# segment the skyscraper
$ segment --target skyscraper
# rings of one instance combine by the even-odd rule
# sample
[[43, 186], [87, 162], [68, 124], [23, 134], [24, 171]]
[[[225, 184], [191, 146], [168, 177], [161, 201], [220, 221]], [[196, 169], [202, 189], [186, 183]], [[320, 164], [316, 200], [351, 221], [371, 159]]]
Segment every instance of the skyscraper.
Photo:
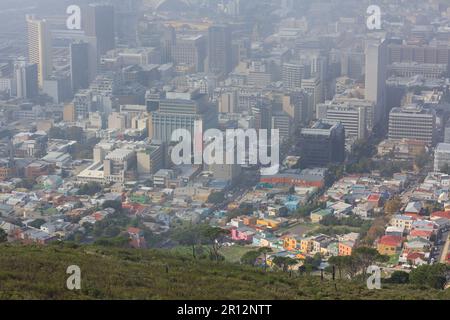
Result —
[[17, 93], [18, 98], [26, 99], [30, 99], [35, 98], [38, 94], [38, 68], [37, 64], [28, 64], [24, 61], [20, 61], [15, 64], [15, 74]]
[[71, 79], [72, 89], [74, 93], [78, 92], [81, 89], [87, 89], [89, 86], [89, 44], [84, 42], [79, 42], [77, 43], [72, 43], [70, 47], [71, 67]]
[[213, 73], [220, 74], [227, 74], [232, 71], [232, 46], [231, 31], [228, 25], [214, 25], [209, 28], [208, 33], [208, 51], [209, 71]]
[[305, 166], [310, 167], [325, 167], [331, 163], [342, 163], [345, 159], [345, 130], [343, 125], [339, 122], [327, 120], [320, 120], [313, 124], [311, 128], [306, 128], [302, 129], [301, 134], [300, 141], [302, 161]]
[[366, 45], [366, 52], [365, 87], [365, 96], [366, 100], [373, 101], [375, 104], [375, 109], [374, 114], [375, 124], [381, 125], [382, 128], [384, 128], [387, 115], [386, 112], [386, 84], [387, 62], [387, 45], [385, 40], [369, 40]]
[[37, 64], [38, 72], [38, 81], [39, 87], [42, 87], [45, 79], [51, 75], [53, 67], [52, 62], [52, 55], [51, 34], [46, 20], [37, 19], [33, 16], [28, 15], [26, 18], [27, 22], [28, 36], [28, 40], [29, 62], [32, 64]]
[[84, 30], [87, 37], [96, 37], [97, 41], [97, 50], [99, 55], [105, 54], [106, 52], [115, 48], [115, 35], [114, 12], [114, 8], [112, 5], [102, 4], [91, 4], [86, 7], [83, 21], [84, 23]]

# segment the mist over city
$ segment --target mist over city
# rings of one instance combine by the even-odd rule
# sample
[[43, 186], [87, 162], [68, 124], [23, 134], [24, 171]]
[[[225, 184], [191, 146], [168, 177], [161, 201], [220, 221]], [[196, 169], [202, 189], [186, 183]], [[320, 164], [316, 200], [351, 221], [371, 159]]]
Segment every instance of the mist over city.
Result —
[[[0, 0], [0, 300], [177, 300], [175, 305], [148, 304], [178, 319], [258, 316], [279, 319], [281, 312], [302, 307], [300, 300], [450, 300], [450, 1], [434, 0]], [[275, 300], [291, 300], [298, 304], [279, 306]]]

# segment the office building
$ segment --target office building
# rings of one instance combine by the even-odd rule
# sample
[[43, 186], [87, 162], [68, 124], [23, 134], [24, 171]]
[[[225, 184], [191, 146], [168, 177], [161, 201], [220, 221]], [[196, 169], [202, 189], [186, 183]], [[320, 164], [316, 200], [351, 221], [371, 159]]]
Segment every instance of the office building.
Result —
[[308, 93], [308, 101], [307, 120], [310, 120], [314, 118], [316, 111], [316, 105], [323, 102], [323, 90], [321, 81], [317, 76], [312, 78], [302, 80], [301, 87], [304, 91]]
[[89, 69], [89, 44], [85, 42], [79, 42], [77, 43], [72, 43], [70, 46], [70, 64], [71, 78], [72, 92], [75, 93], [82, 89], [88, 89], [90, 80]]
[[29, 64], [23, 61], [18, 61], [15, 65], [16, 94], [18, 98], [25, 99], [32, 99], [37, 97], [39, 93], [38, 82], [38, 64]]
[[221, 74], [225, 75], [232, 71], [232, 39], [230, 27], [226, 25], [214, 25], [209, 28], [208, 33], [208, 54], [209, 72], [217, 74]]
[[207, 43], [206, 38], [202, 35], [198, 35], [190, 36], [184, 35], [176, 38], [176, 43], [172, 49], [172, 54], [173, 60], [176, 64], [181, 65], [189, 66], [196, 72], [204, 72], [205, 61], [207, 54]]
[[278, 129], [279, 131], [279, 136], [281, 141], [285, 141], [292, 137], [293, 131], [293, 122], [292, 118], [285, 112], [283, 111], [279, 111], [277, 112], [273, 112], [272, 117], [271, 129]]
[[374, 116], [375, 124], [380, 124], [383, 129], [386, 117], [386, 90], [387, 56], [387, 45], [385, 40], [369, 40], [366, 44], [366, 49], [365, 53], [366, 57], [365, 80], [365, 99], [375, 103], [375, 109]]
[[194, 127], [197, 125], [205, 131], [210, 128], [217, 128], [217, 107], [208, 103], [207, 96], [199, 93], [198, 90], [193, 91], [187, 90], [186, 91], [170, 92], [166, 92], [166, 98], [160, 100], [158, 110], [151, 113], [151, 122], [152, 138], [158, 140], [169, 143], [172, 139], [172, 133], [177, 129], [185, 129], [189, 131], [192, 138], [194, 133]]
[[38, 19], [33, 16], [26, 16], [27, 23], [28, 41], [29, 62], [32, 64], [36, 64], [38, 69], [38, 81], [39, 87], [43, 88], [44, 80], [46, 79], [51, 75], [53, 67], [52, 48], [52, 42], [51, 35], [47, 21]]
[[151, 145], [141, 150], [137, 150], [137, 172], [139, 176], [144, 175], [151, 175], [155, 173], [164, 167], [165, 156], [164, 151], [165, 149], [163, 144], [151, 144]]
[[115, 33], [114, 12], [114, 8], [112, 5], [104, 4], [89, 4], [84, 10], [83, 28], [87, 37], [96, 37], [97, 51], [99, 56], [115, 48]]
[[302, 80], [305, 76], [305, 66], [299, 63], [285, 63], [282, 67], [282, 75], [283, 87], [287, 90], [297, 90], [301, 88]]
[[318, 120], [309, 128], [305, 128], [301, 130], [300, 143], [302, 164], [307, 167], [325, 167], [332, 163], [342, 163], [345, 159], [345, 130], [343, 125], [339, 122], [327, 120]]
[[366, 139], [369, 128], [367, 124], [368, 116], [368, 107], [354, 105], [347, 103], [339, 103], [332, 101], [327, 101], [326, 103], [317, 105], [317, 111], [316, 115], [317, 119], [323, 119], [335, 121], [339, 121], [345, 128], [346, 137], [350, 137], [360, 139]]
[[412, 104], [399, 108], [393, 108], [389, 115], [389, 133], [388, 135], [389, 139], [412, 139], [426, 142], [428, 144], [432, 144], [435, 142], [436, 120], [436, 115], [434, 110], [424, 108], [416, 104]]
[[450, 144], [446, 143], [441, 143], [439, 144], [438, 144], [435, 151], [434, 160], [434, 171], [438, 172], [440, 171], [447, 166], [450, 166]]

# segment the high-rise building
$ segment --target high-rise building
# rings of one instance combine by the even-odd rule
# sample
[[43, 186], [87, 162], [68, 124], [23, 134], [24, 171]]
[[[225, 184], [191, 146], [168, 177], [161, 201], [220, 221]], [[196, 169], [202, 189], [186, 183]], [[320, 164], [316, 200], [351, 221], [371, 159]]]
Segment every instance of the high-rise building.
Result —
[[343, 125], [339, 122], [327, 120], [318, 120], [309, 128], [302, 129], [300, 138], [301, 156], [303, 165], [310, 167], [325, 167], [331, 163], [342, 163], [345, 159], [345, 130]]
[[144, 175], [150, 175], [155, 173], [164, 167], [164, 163], [165, 159], [164, 151], [165, 149], [163, 144], [156, 144], [154, 143], [149, 146], [137, 151], [137, 172], [139, 176]]
[[307, 119], [310, 120], [315, 116], [317, 103], [318, 104], [323, 102], [323, 94], [322, 83], [318, 77], [315, 77], [307, 79], [303, 79], [301, 84], [301, 88], [305, 90], [308, 94], [308, 102]]
[[17, 97], [23, 99], [32, 99], [38, 96], [39, 91], [38, 86], [38, 64], [29, 64], [24, 61], [20, 61], [15, 64], [15, 71], [16, 87]]
[[72, 43], [70, 46], [70, 54], [71, 62], [70, 60], [71, 73], [71, 77], [72, 91], [75, 93], [82, 89], [87, 89], [89, 86], [89, 44], [85, 42], [79, 42], [77, 43]]
[[380, 41], [378, 40], [369, 40], [366, 45], [366, 53], [365, 51], [366, 58], [365, 81], [365, 96], [366, 100], [373, 101], [375, 104], [374, 120], [376, 125], [381, 125], [381, 129], [385, 127], [386, 111], [386, 84], [387, 62], [387, 45], [385, 40]]
[[238, 94], [237, 90], [235, 90], [231, 89], [221, 93], [218, 99], [219, 113], [236, 113], [238, 108]]
[[302, 91], [295, 91], [284, 95], [282, 99], [282, 108], [284, 112], [285, 112], [292, 118], [294, 127], [298, 127], [301, 123], [305, 122], [307, 118], [308, 106], [308, 96], [306, 92]]
[[285, 63], [282, 67], [282, 73], [283, 87], [288, 90], [297, 90], [301, 88], [302, 80], [304, 78], [305, 72], [305, 66], [299, 63]]
[[86, 36], [96, 38], [98, 55], [104, 55], [106, 52], [115, 48], [115, 33], [114, 12], [114, 8], [112, 5], [104, 4], [89, 4], [84, 11], [84, 19], [82, 19], [84, 26], [83, 26]]
[[91, 91], [87, 90], [81, 90], [81, 91], [76, 94], [75, 94], [73, 102], [75, 111], [75, 116], [76, 120], [83, 119], [87, 119], [91, 110], [92, 102], [92, 95]]
[[189, 131], [192, 137], [194, 137], [194, 129], [197, 124], [205, 130], [217, 127], [217, 108], [207, 102], [207, 95], [199, 94], [198, 90], [194, 91], [187, 91], [181, 92], [168, 92], [165, 99], [160, 101], [158, 110], [151, 113], [151, 120], [152, 122], [150, 127], [153, 133], [151, 136], [154, 139], [164, 142], [171, 142], [172, 138], [172, 133], [177, 129], [185, 129]]
[[286, 112], [282, 111], [277, 111], [279, 112], [274, 112], [272, 115], [272, 119], [271, 128], [277, 130], [278, 128], [279, 132], [279, 136], [282, 142], [288, 139], [292, 136], [293, 125], [293, 121], [292, 119]]
[[366, 138], [369, 129], [367, 124], [368, 116], [368, 107], [364, 105], [354, 105], [347, 103], [339, 103], [331, 101], [327, 101], [326, 103], [317, 105], [317, 111], [316, 115], [317, 119], [323, 119], [337, 121], [341, 122], [345, 129], [346, 137], [353, 137], [358, 139], [362, 139]]
[[196, 72], [204, 72], [204, 67], [205, 61], [207, 54], [207, 43], [205, 37], [202, 35], [197, 35], [191, 36], [181, 36], [176, 39], [176, 43], [172, 49], [172, 53], [173, 61], [177, 64], [182, 64], [193, 67]]
[[226, 25], [214, 25], [209, 28], [208, 33], [208, 50], [209, 72], [219, 74], [227, 74], [232, 71], [232, 39], [230, 27]]
[[51, 75], [53, 67], [52, 56], [52, 50], [51, 35], [48, 24], [45, 20], [37, 19], [33, 16], [28, 15], [26, 18], [27, 22], [28, 42], [29, 62], [37, 65], [38, 71], [38, 81], [39, 87], [43, 87], [44, 81], [46, 79]]
[[163, 30], [161, 40], [161, 62], [165, 64], [165, 63], [169, 63], [173, 61], [172, 51], [173, 47], [176, 43], [176, 32], [174, 28], [175, 27], [169, 26]]
[[450, 167], [450, 144], [446, 143], [441, 143], [439, 144], [438, 144], [435, 151], [434, 162], [434, 171], [438, 172], [443, 169], [446, 165]]
[[434, 110], [430, 109], [426, 109], [416, 104], [411, 104], [400, 108], [393, 108], [389, 115], [389, 133], [388, 135], [389, 139], [409, 139], [423, 141], [428, 144], [432, 144], [435, 142], [436, 122], [436, 114]]

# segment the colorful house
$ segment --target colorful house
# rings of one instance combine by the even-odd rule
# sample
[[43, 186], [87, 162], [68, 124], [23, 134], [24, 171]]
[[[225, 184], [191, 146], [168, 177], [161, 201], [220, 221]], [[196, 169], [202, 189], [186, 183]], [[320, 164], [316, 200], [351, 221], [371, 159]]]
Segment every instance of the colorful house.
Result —
[[389, 255], [389, 256], [397, 254], [401, 251], [403, 239], [402, 237], [386, 235], [382, 237], [381, 237], [378, 242], [377, 247], [378, 252], [383, 255]]
[[350, 256], [352, 253], [353, 249], [355, 245], [355, 242], [349, 241], [340, 241], [338, 245], [338, 255], [341, 256]]

